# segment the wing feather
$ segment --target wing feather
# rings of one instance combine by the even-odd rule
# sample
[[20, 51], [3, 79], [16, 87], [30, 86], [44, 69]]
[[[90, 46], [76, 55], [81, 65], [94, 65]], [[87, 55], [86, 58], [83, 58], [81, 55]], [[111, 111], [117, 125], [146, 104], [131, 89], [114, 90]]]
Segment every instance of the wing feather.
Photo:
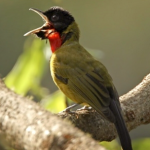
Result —
[[[103, 116], [112, 122], [114, 122], [115, 118], [109, 107], [111, 99], [110, 95], [103, 78], [101, 78], [101, 76], [92, 71], [87, 73], [84, 72], [84, 71], [77, 69], [72, 69], [72, 72], [70, 69], [68, 73], [63, 71], [63, 75], [65, 75], [68, 80], [67, 88], [72, 91], [70, 92], [75, 94], [74, 95], [73, 97], [80, 98], [77, 100], [74, 101], [80, 102], [88, 104], [94, 108], [96, 110]], [[60, 79], [65, 77], [59, 77]], [[71, 96], [70, 98], [72, 99]], [[81, 99], [83, 100], [80, 100]]]

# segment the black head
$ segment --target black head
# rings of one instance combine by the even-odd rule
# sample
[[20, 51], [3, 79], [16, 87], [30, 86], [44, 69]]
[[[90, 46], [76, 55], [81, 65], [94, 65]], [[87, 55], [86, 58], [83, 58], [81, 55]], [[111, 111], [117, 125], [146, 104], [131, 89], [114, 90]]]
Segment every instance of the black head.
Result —
[[60, 7], [56, 6], [54, 7], [52, 7], [48, 10], [43, 13], [48, 19], [52, 24], [54, 26], [55, 30], [57, 30], [59, 32], [63, 32], [74, 20], [73, 16], [67, 11]]
[[30, 34], [36, 34], [39, 38], [44, 39], [46, 39], [48, 35], [52, 34], [51, 33], [56, 31], [60, 33], [60, 34], [65, 30], [66, 30], [69, 25], [73, 22], [74, 22], [74, 19], [72, 15], [67, 11], [60, 7], [56, 6], [52, 7], [48, 10], [44, 12], [41, 11], [36, 9], [31, 8], [29, 9], [37, 13], [38, 14], [44, 19], [45, 23], [43, 26], [28, 32], [23, 36], [26, 36]]

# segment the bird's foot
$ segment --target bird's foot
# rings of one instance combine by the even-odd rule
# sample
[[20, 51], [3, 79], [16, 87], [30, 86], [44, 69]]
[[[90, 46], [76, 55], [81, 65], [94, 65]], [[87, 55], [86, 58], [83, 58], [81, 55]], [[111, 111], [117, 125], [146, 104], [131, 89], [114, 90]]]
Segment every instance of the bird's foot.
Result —
[[90, 106], [85, 105], [85, 106], [79, 109], [77, 109], [78, 111], [83, 110], [91, 110], [93, 108]]
[[68, 107], [59, 113], [67, 113], [74, 114], [75, 112], [76, 111], [71, 111], [71, 109], [79, 105], [80, 104], [74, 104]]

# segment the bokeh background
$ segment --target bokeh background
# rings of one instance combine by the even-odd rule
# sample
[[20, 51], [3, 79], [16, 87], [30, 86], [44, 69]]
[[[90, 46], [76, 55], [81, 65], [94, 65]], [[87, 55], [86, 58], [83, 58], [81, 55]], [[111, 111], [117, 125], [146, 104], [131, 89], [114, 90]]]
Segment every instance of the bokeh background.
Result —
[[[150, 1], [148, 0], [140, 1], [142, 0], [128, 0], [124, 1], [114, 0], [113, 1], [107, 0], [85, 0], [76, 1], [70, 0], [45, 0], [41, 1], [35, 0], [30, 1], [10, 0], [0, 0], [0, 77], [8, 79], [8, 84], [9, 86], [9, 78], [13, 78], [18, 77], [22, 73], [24, 76], [30, 67], [30, 70], [34, 70], [35, 66], [27, 63], [32, 59], [35, 64], [36, 60], [38, 64], [36, 69], [39, 74], [38, 79], [38, 83], [39, 87], [33, 88], [35, 90], [29, 90], [27, 89], [25, 95], [35, 95], [36, 99], [41, 99], [39, 98], [47, 99], [42, 96], [46, 93], [50, 94], [57, 90], [57, 89], [52, 80], [49, 71], [49, 63], [45, 57], [49, 59], [50, 51], [48, 42], [37, 39], [35, 44], [35, 36], [25, 37], [22, 35], [30, 30], [38, 27], [43, 24], [42, 19], [36, 14], [27, 10], [30, 8], [37, 8], [44, 11], [45, 10], [52, 6], [58, 5], [70, 11], [73, 15], [80, 28], [81, 34], [80, 43], [85, 47], [105, 65], [112, 77], [120, 95], [124, 94], [136, 86], [143, 78], [146, 75], [150, 72], [149, 66], [150, 58]], [[143, 138], [150, 137], [150, 125], [143, 125], [130, 132], [132, 139]], [[30, 73], [24, 82], [25, 77], [23, 76], [19, 81], [22, 85], [28, 80], [35, 80], [34, 76], [30, 79]], [[44, 48], [44, 52], [35, 50], [32, 58], [32, 49]], [[17, 82], [13, 83], [10, 83], [10, 87]], [[38, 96], [36, 95], [37, 91], [40, 91]], [[39, 42], [42, 44], [38, 46]], [[40, 86], [42, 89], [38, 90]], [[38, 56], [35, 56], [37, 52]]]

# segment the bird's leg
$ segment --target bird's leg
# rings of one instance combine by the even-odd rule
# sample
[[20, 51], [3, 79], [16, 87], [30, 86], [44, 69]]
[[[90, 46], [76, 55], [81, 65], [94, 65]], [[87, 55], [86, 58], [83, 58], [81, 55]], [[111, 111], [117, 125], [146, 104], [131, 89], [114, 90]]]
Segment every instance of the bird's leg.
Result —
[[74, 104], [68, 107], [59, 113], [64, 112], [73, 113], [75, 113], [69, 110], [71, 109], [79, 105], [80, 104]]

